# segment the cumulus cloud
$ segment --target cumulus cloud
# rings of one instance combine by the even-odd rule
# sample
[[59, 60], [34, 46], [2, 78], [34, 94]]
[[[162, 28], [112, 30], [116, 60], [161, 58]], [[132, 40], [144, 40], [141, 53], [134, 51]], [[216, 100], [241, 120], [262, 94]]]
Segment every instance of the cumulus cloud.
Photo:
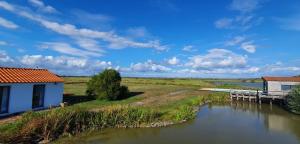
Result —
[[3, 64], [11, 63], [15, 61], [9, 56], [7, 54], [5, 51], [0, 51], [0, 63], [1, 61], [0, 65]]
[[255, 53], [256, 51], [256, 45], [252, 44], [254, 43], [250, 41], [251, 42], [244, 42], [241, 44], [241, 48], [248, 52], [249, 53]]
[[176, 65], [180, 63], [180, 61], [177, 57], [173, 57], [167, 61], [169, 65]]
[[194, 49], [196, 48], [192, 45], [188, 45], [184, 46], [182, 50], [188, 52], [194, 52], [198, 50], [196, 49]]
[[19, 26], [16, 24], [12, 22], [1, 17], [0, 18], [0, 26], [10, 29], [17, 29]]
[[218, 68], [209, 70], [205, 69], [184, 69], [178, 70], [178, 73], [182, 73], [189, 74], [187, 73], [194, 74], [220, 74], [224, 75], [233, 74], [252, 74], [256, 73], [260, 71], [260, 68], [258, 67], [247, 67], [243, 68], [236, 68], [230, 69], [222, 68]]
[[242, 68], [246, 66], [247, 64], [247, 56], [237, 55], [239, 54], [234, 53], [231, 51], [224, 49], [210, 49], [206, 55], [198, 55], [190, 58], [189, 62], [185, 65], [196, 69], [209, 69], [207, 70], [222, 68]]
[[55, 56], [33, 55], [26, 55], [18, 57], [9, 57], [5, 51], [0, 51], [0, 66], [11, 67], [17, 67], [38, 68], [43, 68], [48, 69], [58, 74], [63, 75], [92, 75], [96, 73], [100, 72], [105, 69], [109, 69], [114, 67], [110, 61], [106, 61], [94, 60], [86, 58], [82, 58], [66, 56]]
[[1, 1], [0, 4], [0, 8], [4, 9], [18, 15], [39, 23], [40, 24], [44, 27], [52, 31], [62, 35], [68, 36], [72, 38], [78, 38], [93, 39], [102, 41], [108, 43], [107, 47], [115, 49], [121, 49], [130, 47], [135, 48], [152, 48], [160, 51], [167, 50], [168, 47], [165, 45], [161, 45], [160, 41], [158, 40], [152, 40], [144, 42], [138, 42], [118, 35], [112, 31], [107, 32], [84, 28], [79, 28], [74, 25], [70, 24], [61, 24], [57, 22], [47, 20], [39, 15], [34, 14], [24, 10], [18, 6], [7, 3], [8, 2]]
[[20, 58], [20, 62], [23, 66], [30, 67], [36, 67], [49, 69], [63, 75], [91, 75], [101, 71], [104, 69], [108, 68], [112, 68], [112, 64], [111, 62], [101, 61], [92, 61], [88, 59], [84, 58], [79, 58], [62, 56], [58, 56], [54, 57], [54, 56], [33, 55], [32, 55], [26, 55]]
[[128, 72], [166, 72], [171, 70], [172, 69], [165, 66], [158, 64], [155, 63], [151, 60], [149, 60], [143, 63], [141, 63], [139, 62], [140, 63], [131, 64], [130, 68], [124, 69], [123, 70], [123, 71]]
[[50, 13], [57, 13], [57, 10], [51, 6], [47, 5], [46, 6], [42, 0], [28, 0], [29, 3], [38, 8], [38, 10], [43, 12]]

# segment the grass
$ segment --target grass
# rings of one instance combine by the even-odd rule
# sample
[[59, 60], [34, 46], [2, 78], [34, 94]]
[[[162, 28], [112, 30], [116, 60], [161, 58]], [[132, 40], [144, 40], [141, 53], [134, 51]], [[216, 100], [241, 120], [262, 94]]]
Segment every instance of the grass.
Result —
[[197, 90], [203, 87], [215, 87], [211, 83], [204, 80], [194, 79], [158, 79], [136, 78], [124, 78], [121, 84], [128, 86], [132, 96], [124, 100], [114, 101], [105, 101], [93, 100], [85, 95], [86, 83], [90, 77], [67, 77], [65, 80], [65, 93], [71, 94], [63, 98], [71, 105], [65, 108], [60, 108], [37, 112], [31, 112], [23, 114], [22, 118], [13, 123], [0, 125], [0, 142], [13, 142], [30, 143], [35, 143], [44, 140], [51, 141], [64, 136], [75, 135], [83, 131], [90, 130], [96, 130], [111, 127], [134, 127], [157, 126], [163, 126], [165, 124], [172, 124], [177, 123], [195, 118], [198, 106], [206, 102], [222, 102], [226, 101], [227, 95], [223, 93], [211, 93]]

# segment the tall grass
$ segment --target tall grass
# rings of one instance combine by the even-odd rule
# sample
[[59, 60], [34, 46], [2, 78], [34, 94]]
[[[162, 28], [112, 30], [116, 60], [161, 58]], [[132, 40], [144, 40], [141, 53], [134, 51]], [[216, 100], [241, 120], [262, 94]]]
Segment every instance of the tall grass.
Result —
[[97, 130], [105, 128], [132, 127], [137, 127], [148, 126], [154, 123], [158, 122], [171, 121], [175, 123], [184, 121], [194, 119], [199, 108], [198, 106], [207, 102], [225, 102], [228, 98], [228, 94], [224, 93], [213, 93], [206, 96], [200, 96], [190, 97], [165, 106], [166, 107], [159, 107], [158, 109], [146, 107], [135, 107], [119, 105], [108, 106], [102, 109], [98, 109], [90, 110], [86, 108], [67, 107], [65, 108], [53, 109], [41, 112], [30, 112], [23, 114], [21, 119], [14, 123], [5, 125], [0, 127], [0, 143], [37, 143], [41, 141], [51, 141], [65, 135], [75, 135], [81, 132], [89, 130]]
[[[171, 117], [173, 117], [172, 119], [176, 121], [184, 121], [194, 119], [199, 108], [198, 106], [199, 106], [205, 103], [223, 103], [228, 101], [229, 100], [228, 93], [225, 93], [220, 92], [216, 93], [212, 93], [207, 96], [199, 96], [188, 98], [182, 101], [180, 106], [173, 111], [171, 111]], [[175, 105], [177, 105], [176, 103]]]
[[43, 140], [50, 141], [58, 138], [63, 135], [72, 135], [88, 130], [93, 130], [111, 127], [138, 127], [144, 124], [148, 124], [155, 121], [159, 118], [161, 114], [159, 112], [147, 109], [142, 109], [127, 107], [113, 107], [108, 109], [99, 111], [91, 111], [76, 109], [59, 109], [51, 110], [47, 112], [31, 112], [24, 114], [20, 122], [21, 124], [17, 125], [17, 130], [9, 135], [0, 133], [0, 142], [7, 143], [13, 142], [16, 143], [36, 143]]

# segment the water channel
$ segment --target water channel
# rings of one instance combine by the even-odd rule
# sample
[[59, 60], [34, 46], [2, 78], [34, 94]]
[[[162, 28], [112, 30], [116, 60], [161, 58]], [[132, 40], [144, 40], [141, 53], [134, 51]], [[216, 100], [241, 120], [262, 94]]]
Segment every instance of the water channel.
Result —
[[92, 144], [96, 143], [111, 144], [184, 144], [182, 143], [197, 144], [201, 143], [208, 144], [254, 144], [296, 144], [300, 143], [300, 116], [292, 114], [275, 105], [271, 106], [266, 104], [258, 105], [254, 103], [249, 103], [233, 102], [235, 103], [223, 104], [210, 104], [201, 106], [196, 119], [185, 123], [162, 128], [147, 128], [125, 129], [107, 129], [100, 132], [86, 133], [79, 136], [63, 140], [63, 143], [88, 143]]

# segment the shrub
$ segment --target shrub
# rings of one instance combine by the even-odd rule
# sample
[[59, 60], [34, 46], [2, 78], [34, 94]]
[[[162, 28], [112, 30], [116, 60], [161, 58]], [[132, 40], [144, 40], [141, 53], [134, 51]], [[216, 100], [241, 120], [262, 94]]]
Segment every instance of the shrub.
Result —
[[289, 110], [295, 113], [296, 113], [300, 114], [300, 86], [298, 86], [292, 90], [289, 94], [288, 98], [287, 99], [287, 105]]
[[125, 86], [121, 86], [121, 77], [119, 72], [115, 70], [111, 69], [108, 69], [92, 77], [92, 79], [88, 82], [87, 86], [87, 90], [86, 92], [88, 96], [92, 96], [97, 99], [115, 100], [119, 99], [126, 98], [128, 94], [128, 88]]

